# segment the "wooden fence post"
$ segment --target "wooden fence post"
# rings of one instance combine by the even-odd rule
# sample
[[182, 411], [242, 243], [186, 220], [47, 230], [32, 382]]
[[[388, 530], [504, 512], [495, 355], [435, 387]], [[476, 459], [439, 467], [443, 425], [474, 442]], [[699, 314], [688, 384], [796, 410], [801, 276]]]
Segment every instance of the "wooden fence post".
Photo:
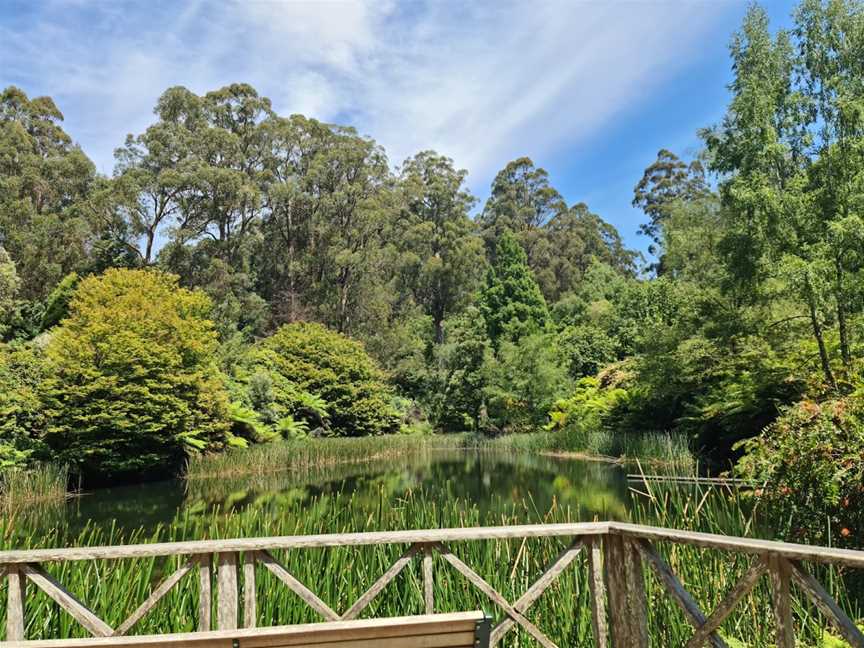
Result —
[[212, 628], [211, 622], [212, 594], [212, 554], [203, 554], [198, 557], [199, 567], [199, 618], [198, 631], [210, 631]]
[[608, 631], [606, 611], [606, 589], [604, 583], [604, 574], [602, 560], [602, 549], [601, 538], [597, 536], [590, 539], [588, 550], [589, 587], [591, 599], [592, 625], [594, 637], [594, 645], [598, 648], [608, 648]]
[[217, 583], [217, 630], [230, 630], [238, 628], [238, 557], [236, 552], [227, 552], [218, 554]]
[[777, 648], [794, 648], [795, 643], [790, 594], [790, 581], [791, 571], [788, 562], [784, 559], [776, 555], [771, 555], [769, 559], [769, 566], [772, 589], [772, 599], [776, 630]]
[[16, 565], [11, 565], [7, 570], [8, 589], [6, 635], [6, 641], [21, 641], [25, 639], [25, 624], [24, 607], [26, 592], [26, 576]]
[[648, 648], [647, 628], [647, 608], [645, 596], [641, 559], [637, 551], [628, 540], [617, 534], [609, 534], [604, 539], [605, 573], [609, 604], [609, 618], [613, 648]]

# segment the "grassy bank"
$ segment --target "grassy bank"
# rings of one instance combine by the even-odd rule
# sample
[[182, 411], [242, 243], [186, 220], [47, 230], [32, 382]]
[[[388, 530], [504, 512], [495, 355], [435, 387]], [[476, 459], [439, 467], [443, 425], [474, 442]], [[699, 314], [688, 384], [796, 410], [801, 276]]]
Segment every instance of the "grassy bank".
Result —
[[[45, 533], [21, 532], [0, 521], [0, 543], [4, 549], [221, 538], [510, 524], [529, 522], [569, 522], [581, 519], [580, 511], [559, 506], [537, 512], [530, 501], [515, 501], [505, 514], [485, 515], [457, 493], [442, 498], [417, 490], [392, 505], [383, 492], [378, 506], [368, 502], [359, 505], [352, 494], [336, 492], [272, 508], [265, 503], [224, 516], [224, 512], [187, 513], [151, 534], [88, 528], [75, 537], [66, 537], [60, 529]], [[160, 577], [179, 564], [174, 558], [74, 563], [50, 566], [51, 573], [115, 628], [143, 600]], [[667, 526], [738, 535], [769, 535], [768, 531], [755, 524], [750, 502], [716, 489], [651, 489], [645, 486], [647, 495], [635, 495], [633, 521], [662, 519]], [[401, 546], [277, 552], [288, 569], [336, 610], [345, 610], [405, 549]], [[452, 550], [512, 601], [519, 597], [566, 544], [566, 539], [538, 539], [525, 541], [473, 542], [455, 544]], [[580, 560], [533, 607], [529, 616], [561, 646], [592, 645], [585, 563]], [[670, 564], [704, 609], [712, 609], [747, 567], [747, 560], [721, 552], [671, 545], [659, 545]], [[186, 578], [135, 628], [135, 633], [193, 630], [197, 619], [197, 578]], [[770, 594], [764, 583], [745, 599], [723, 628], [724, 634], [749, 646], [772, 645]], [[316, 622], [315, 614], [264, 570], [258, 570], [259, 624]], [[656, 646], [684, 645], [690, 628], [652, 578], [647, 578], [651, 633]], [[384, 590], [368, 611], [370, 616], [421, 613], [422, 603], [419, 565], [413, 565]], [[439, 612], [493, 607], [440, 559], [435, 560], [435, 601]], [[29, 638], [83, 636], [81, 630], [45, 596], [31, 592], [27, 604]], [[805, 646], [821, 645], [822, 628], [812, 607], [796, 602], [795, 611]], [[847, 593], [841, 573], [825, 571], [821, 576], [828, 587], [857, 618], [862, 611]], [[505, 645], [521, 647], [534, 644], [518, 633], [511, 633]], [[0, 617], [4, 616], [5, 597], [0, 597]]]

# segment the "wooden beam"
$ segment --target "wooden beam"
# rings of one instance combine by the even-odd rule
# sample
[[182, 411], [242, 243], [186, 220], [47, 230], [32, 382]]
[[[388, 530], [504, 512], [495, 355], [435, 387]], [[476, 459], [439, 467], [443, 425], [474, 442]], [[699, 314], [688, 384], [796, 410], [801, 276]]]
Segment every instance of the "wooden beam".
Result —
[[323, 648], [349, 645], [358, 648], [406, 648], [413, 646], [420, 648], [447, 647], [470, 648], [475, 647], [475, 631], [477, 624], [484, 619], [483, 612], [477, 611], [446, 614], [410, 616], [317, 623], [247, 629], [154, 635], [59, 640], [44, 640], [15, 644], [15, 648], [187, 648], [230, 648], [235, 642], [245, 647], [312, 646]]
[[790, 584], [791, 580], [788, 562], [779, 556], [770, 556], [769, 561], [769, 566], [772, 589], [772, 607], [775, 619], [776, 639], [778, 648], [795, 648], [794, 629], [791, 602]]
[[602, 546], [600, 537], [593, 537], [589, 539], [590, 547], [588, 554], [588, 579], [591, 601], [592, 629], [596, 648], [607, 648], [609, 642], [606, 609], [606, 591], [605, 587], [602, 560]]
[[477, 573], [457, 557], [446, 547], [438, 544], [438, 549], [441, 556], [507, 614], [511, 618], [530, 634], [545, 648], [558, 648], [555, 644], [536, 626], [521, 613], [515, 609], [508, 601]]
[[114, 636], [123, 636], [154, 607], [159, 600], [179, 582], [181, 578], [191, 571], [194, 563], [190, 562], [182, 566], [161, 582], [157, 588], [153, 590], [147, 599], [111, 634]]
[[[156, 556], [205, 554], [266, 550], [395, 544], [436, 543], [483, 540], [548, 537], [570, 537], [606, 534], [610, 523], [602, 522], [584, 523], [521, 525], [508, 526], [350, 533], [191, 541], [121, 545], [113, 546], [0, 551], [0, 564], [151, 557]], [[864, 564], [864, 551], [862, 555], [860, 563]]]
[[420, 549], [420, 545], [413, 545], [406, 550], [376, 582], [342, 615], [341, 620], [354, 620], [384, 588], [388, 584], [409, 564]]
[[609, 533], [653, 540], [660, 540], [700, 547], [712, 548], [767, 557], [771, 555], [777, 555], [787, 559], [840, 564], [856, 567], [864, 567], [864, 551], [824, 547], [729, 536], [617, 522], [609, 522]]
[[217, 571], [217, 629], [222, 630], [232, 630], [238, 628], [238, 607], [239, 603], [238, 590], [238, 556], [236, 552], [219, 553]]
[[94, 636], [99, 637], [109, 636], [113, 634], [113, 629], [96, 615], [49, 574], [38, 565], [32, 565], [23, 565], [21, 569], [31, 581]]
[[332, 621], [340, 620], [340, 616], [313, 592], [297, 579], [268, 552], [264, 551], [259, 553], [259, 559], [265, 567], [311, 607], [320, 614], [327, 620]]
[[[514, 609], [524, 614], [556, 580], [560, 575], [578, 556], [582, 550], [584, 543], [580, 540], [576, 540], [567, 548], [560, 553], [546, 568], [543, 573], [513, 605]], [[493, 630], [490, 639], [490, 646], [495, 646], [516, 623], [512, 618], [504, 618]]]
[[842, 609], [818, 581], [799, 564], [791, 563], [791, 576], [797, 586], [806, 593], [817, 607], [834, 626], [844, 639], [854, 648], [864, 648], [864, 634]]
[[648, 622], [647, 618], [648, 608], [645, 590], [644, 573], [641, 557], [632, 540], [628, 539], [625, 543], [625, 567], [629, 616], [631, 623], [632, 640], [634, 648], [648, 648], [649, 644], [648, 631]]
[[605, 538], [603, 543], [606, 586], [608, 594], [610, 631], [613, 647], [618, 648], [631, 648], [634, 644], [634, 631], [630, 614], [630, 605], [627, 592], [627, 563], [625, 543], [623, 537], [610, 535]]
[[[641, 554], [643, 558], [651, 567], [657, 578], [667, 592], [683, 612], [693, 627], [698, 628], [704, 625], [707, 619], [696, 601], [679, 580], [669, 566], [648, 540], [638, 539], [635, 543], [636, 548]], [[713, 648], [728, 648], [728, 644], [714, 631], [708, 638]]]
[[8, 584], [7, 602], [6, 641], [23, 641], [25, 637], [25, 619], [26, 585], [26, 575], [16, 566], [11, 566], [8, 570], [6, 575]]
[[257, 589], [256, 582], [255, 565], [257, 558], [257, 552], [244, 552], [243, 575], [243, 595], [244, 603], [243, 607], [244, 615], [244, 622], [243, 626], [246, 628], [255, 628], [257, 624]]
[[211, 623], [212, 603], [212, 556], [208, 554], [197, 556], [197, 560], [199, 567], [199, 615], [198, 632], [209, 631], [212, 629]]
[[423, 568], [423, 582], [424, 594], [425, 614], [434, 614], [434, 586], [433, 563], [433, 553], [430, 545], [424, 545]]
[[686, 645], [686, 648], [699, 648], [703, 646], [709, 635], [720, 627], [722, 623], [728, 616], [743, 597], [752, 590], [758, 580], [767, 570], [766, 560], [759, 558], [721, 601], [715, 610], [707, 619], [703, 625], [697, 629]]

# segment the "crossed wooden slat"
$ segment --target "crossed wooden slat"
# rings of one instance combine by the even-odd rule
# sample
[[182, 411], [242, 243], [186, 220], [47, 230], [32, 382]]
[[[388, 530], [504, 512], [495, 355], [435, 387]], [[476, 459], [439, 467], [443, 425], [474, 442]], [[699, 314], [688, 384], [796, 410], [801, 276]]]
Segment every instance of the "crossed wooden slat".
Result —
[[[855, 648], [864, 648], [864, 635], [815, 578], [799, 563], [775, 554], [757, 557], [744, 574], [725, 595], [712, 613], [706, 616], [666, 562], [647, 539], [606, 536], [606, 564], [601, 565], [601, 546], [599, 537], [578, 538], [552, 561], [537, 580], [512, 604], [475, 571], [440, 542], [413, 543], [341, 616], [264, 549], [244, 552], [244, 627], [255, 627], [257, 608], [254, 565], [258, 562], [325, 619], [331, 621], [354, 619], [421, 553], [425, 612], [434, 612], [432, 556], [435, 551], [507, 615], [493, 629], [490, 645], [496, 646], [510, 630], [518, 625], [545, 648], [558, 648], [525, 614], [540, 597], [583, 552], [587, 553], [595, 646], [605, 648], [609, 644], [605, 605], [606, 591], [605, 579], [642, 580], [640, 561], [647, 563], [663, 588], [684, 614], [694, 630], [686, 648], [698, 648], [709, 642], [712, 648], [729, 648], [717, 631], [739, 603], [766, 573], [770, 578], [778, 648], [794, 648], [790, 588], [792, 582], [807, 595], [847, 642]], [[94, 636], [121, 636], [127, 633], [172, 589], [188, 574], [198, 569], [200, 583], [200, 630], [210, 630], [212, 555], [196, 555], [160, 582], [141, 605], [114, 630], [35, 562], [7, 565], [5, 569], [8, 582], [7, 639], [24, 639], [24, 583], [31, 581]], [[218, 590], [217, 623], [220, 629], [237, 628], [238, 574], [237, 553], [220, 553], [216, 577]], [[626, 645], [647, 646], [647, 636], [631, 622], [625, 631]], [[623, 595], [614, 588], [608, 593], [611, 606], [617, 611], [615, 598]], [[644, 609], [644, 594], [627, 593]], [[634, 603], [629, 597], [624, 606]]]

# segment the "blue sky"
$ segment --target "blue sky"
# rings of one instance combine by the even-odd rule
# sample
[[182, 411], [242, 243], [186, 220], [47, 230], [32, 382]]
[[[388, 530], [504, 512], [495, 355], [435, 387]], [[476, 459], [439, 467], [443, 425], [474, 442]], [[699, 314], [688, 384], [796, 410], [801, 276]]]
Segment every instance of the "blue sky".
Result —
[[[102, 0], [0, 0], [0, 85], [18, 84], [30, 95], [52, 95], [66, 117], [65, 127], [105, 174], [113, 170], [113, 152], [129, 132], [140, 133], [152, 120], [152, 109], [161, 91], [172, 85], [185, 85], [199, 94], [237, 80], [252, 83], [283, 114], [298, 112], [324, 120], [352, 125], [384, 145], [394, 166], [412, 153], [432, 147], [469, 170], [470, 189], [483, 200], [496, 171], [515, 158], [526, 154], [550, 172], [553, 183], [570, 203], [583, 201], [618, 228], [629, 245], [643, 250], [647, 242], [635, 234], [643, 215], [629, 206], [634, 185], [661, 146], [686, 156], [698, 148], [696, 129], [719, 121], [725, 106], [730, 75], [727, 45], [747, 8], [745, 0], [659, 1], [500, 0], [468, 3], [454, 0], [273, 2]], [[793, 2], [764, 2], [775, 26], [788, 24]]]

